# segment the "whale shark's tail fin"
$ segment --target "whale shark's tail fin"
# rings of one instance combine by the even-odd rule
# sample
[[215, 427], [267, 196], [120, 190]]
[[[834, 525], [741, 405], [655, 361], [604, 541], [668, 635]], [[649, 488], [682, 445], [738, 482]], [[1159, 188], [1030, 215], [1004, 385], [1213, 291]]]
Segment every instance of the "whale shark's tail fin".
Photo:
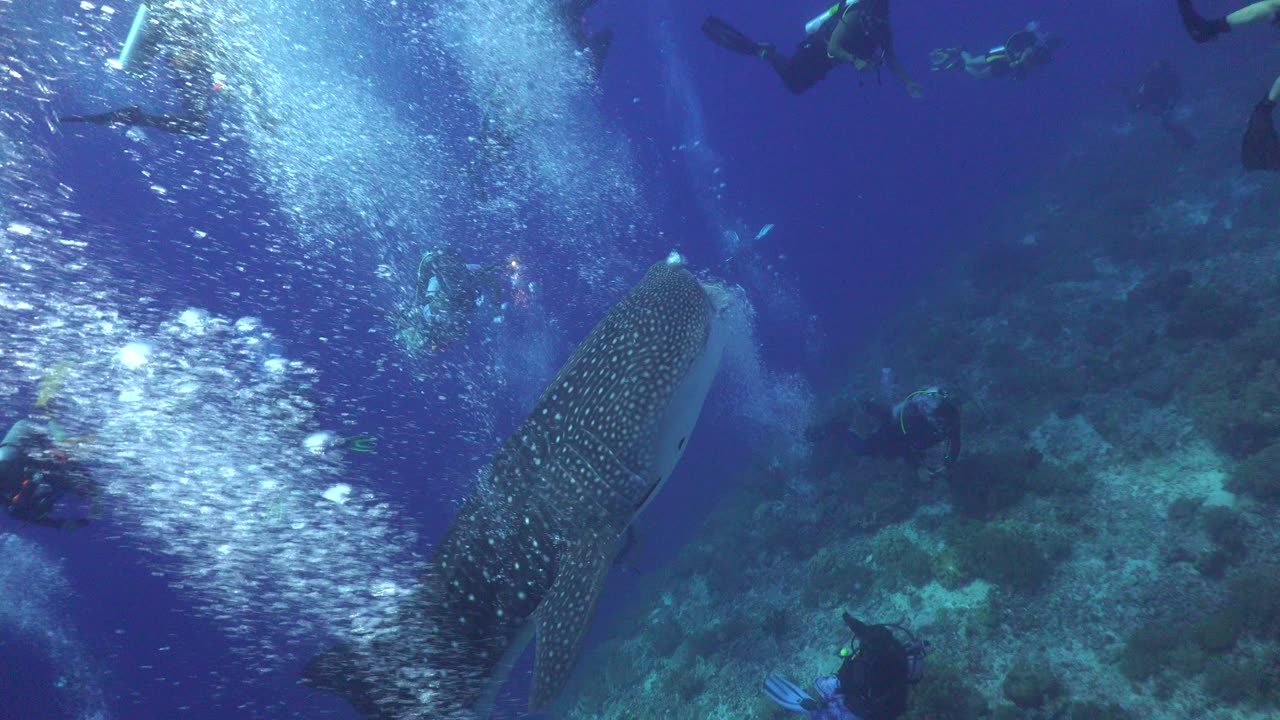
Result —
[[314, 656], [308, 663], [301, 674], [301, 682], [314, 689], [334, 693], [348, 702], [363, 716], [369, 720], [382, 720], [386, 718], [375, 701], [368, 681], [357, 668], [357, 655], [349, 645], [344, 643], [335, 646]]

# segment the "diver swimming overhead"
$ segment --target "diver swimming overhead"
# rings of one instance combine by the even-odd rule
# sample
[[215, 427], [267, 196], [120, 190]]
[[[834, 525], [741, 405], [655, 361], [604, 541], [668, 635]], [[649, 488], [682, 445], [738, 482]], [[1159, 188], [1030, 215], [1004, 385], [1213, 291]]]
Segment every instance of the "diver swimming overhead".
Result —
[[171, 0], [163, 3], [151, 2], [140, 5], [119, 57], [108, 62], [113, 68], [131, 73], [142, 73], [149, 61], [162, 56], [167, 67], [182, 110], [177, 113], [149, 113], [134, 105], [98, 113], [59, 116], [60, 123], [87, 123], [100, 125], [151, 128], [174, 134], [198, 137], [207, 134], [210, 116], [210, 99], [216, 96], [231, 97], [250, 111], [259, 126], [272, 132], [280, 122], [266, 107], [264, 95], [254, 76], [241, 62], [235, 61], [220, 50], [208, 11], [192, 0]]
[[701, 26], [703, 33], [713, 42], [735, 53], [758, 57], [768, 61], [788, 89], [795, 94], [802, 94], [823, 79], [831, 69], [841, 64], [850, 64], [860, 71], [874, 70], [878, 77], [882, 66], [888, 67], [891, 73], [902, 82], [912, 97], [921, 97], [921, 86], [911, 78], [896, 56], [889, 18], [889, 0], [840, 0], [836, 4], [818, 15], [805, 26], [807, 36], [791, 57], [783, 56], [772, 43], [756, 42], [720, 18], [709, 15]]

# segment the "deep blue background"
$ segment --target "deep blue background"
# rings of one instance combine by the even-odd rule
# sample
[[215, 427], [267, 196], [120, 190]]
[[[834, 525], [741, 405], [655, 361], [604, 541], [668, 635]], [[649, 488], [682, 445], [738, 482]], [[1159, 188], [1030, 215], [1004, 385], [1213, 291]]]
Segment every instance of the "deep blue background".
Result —
[[[590, 15], [592, 26], [613, 26], [616, 36], [602, 82], [601, 110], [633, 143], [659, 226], [701, 266], [723, 267], [719, 237], [726, 217], [751, 227], [776, 223], [761, 252], [798, 291], [804, 312], [818, 316], [825, 345], [817, 361], [801, 347], [798, 318], [761, 316], [760, 338], [771, 366], [799, 370], [822, 384], [840, 376], [838, 359], [856, 350], [891, 312], [927, 289], [920, 284], [983, 240], [988, 218], [1057, 163], [1090, 122], [1123, 122], [1125, 109], [1114, 85], [1132, 82], [1158, 57], [1193, 57], [1170, 3], [947, 2], [931, 0], [895, 3], [892, 17], [898, 54], [926, 92], [914, 101], [887, 72], [882, 82], [841, 67], [803, 97], [790, 95], [764, 62], [732, 54], [707, 42], [697, 28], [707, 14], [723, 16], [745, 32], [789, 52], [802, 38], [804, 24], [823, 5], [751, 1], [601, 3]], [[75, 209], [118, 240], [96, 249], [158, 297], [160, 308], [204, 307], [222, 316], [261, 315], [291, 351], [323, 371], [319, 394], [332, 400], [359, 387], [360, 399], [342, 405], [385, 435], [394, 451], [362, 459], [362, 470], [420, 509], [428, 537], [440, 533], [451, 509], [421, 467], [430, 450], [404, 429], [431, 424], [430, 408], [420, 407], [408, 373], [381, 374], [375, 388], [366, 383], [377, 357], [399, 351], [365, 332], [305, 310], [302, 298], [327, 291], [282, 258], [263, 252], [262, 232], [287, 233], [287, 226], [244, 177], [245, 198], [232, 207], [171, 206], [157, 199], [124, 154], [130, 142], [116, 132], [94, 129], [50, 138], [65, 182], [76, 190]], [[283, 699], [309, 717], [338, 704], [292, 689], [288, 672], [240, 687], [228, 645], [215, 625], [190, 612], [186, 601], [155, 576], [156, 560], [133, 555], [105, 526], [72, 535], [21, 528], [66, 561], [80, 600], [70, 608], [74, 628], [100, 662], [114, 715], [131, 718], [235, 718], [239, 705]], [[641, 521], [641, 544], [606, 592], [595, 634], [607, 626], [640, 573], [666, 561], [735, 479], [730, 471], [749, 457], [731, 422], [704, 423], [679, 473]], [[978, 82], [964, 75], [929, 73], [926, 57], [934, 47], [962, 45], [978, 50], [998, 43], [1030, 19], [1066, 38], [1057, 63], [1025, 81]], [[688, 107], [667, 99], [672, 59], [659, 51], [668, 38], [682, 59], [673, 72], [689, 81], [705, 133], [692, 139], [684, 128]], [[726, 188], [721, 200], [706, 201], [711, 178], [675, 148], [697, 138], [714, 149]], [[15, 694], [23, 718], [55, 717], [40, 691], [46, 672], [35, 665]], [[219, 159], [191, 151], [168, 171], [231, 171]], [[193, 226], [210, 233], [204, 246], [169, 243]], [[345, 338], [364, 346], [354, 355], [315, 341], [320, 336]], [[300, 287], [298, 304], [280, 303], [275, 289], [288, 281]], [[234, 261], [249, 268], [241, 285], [219, 270]], [[154, 136], [153, 142], [198, 147], [207, 142]], [[565, 327], [586, 328], [594, 317], [569, 317]], [[22, 649], [4, 644], [0, 656], [7, 660]], [[72, 97], [60, 111], [84, 110]], [[410, 93], [403, 102], [431, 103]]]

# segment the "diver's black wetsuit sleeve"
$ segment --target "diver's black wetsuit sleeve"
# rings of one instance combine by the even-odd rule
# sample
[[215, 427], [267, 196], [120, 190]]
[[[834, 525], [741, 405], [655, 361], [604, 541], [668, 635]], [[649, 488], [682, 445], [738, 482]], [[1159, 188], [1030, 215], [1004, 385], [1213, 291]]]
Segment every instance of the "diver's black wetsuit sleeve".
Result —
[[796, 51], [790, 58], [776, 51], [767, 52], [765, 56], [788, 90], [794, 94], [800, 94], [811, 88], [824, 78], [830, 70], [840, 63], [828, 55], [828, 43], [835, 26], [839, 21], [837, 16], [827, 21], [819, 31], [809, 36], [798, 46]]
[[959, 408], [949, 404], [946, 414], [948, 451], [943, 463], [950, 468], [958, 459], [960, 454], [962, 441], [962, 424]]
[[138, 122], [133, 124], [140, 126], [150, 127], [167, 132], [195, 137], [203, 136], [207, 131], [207, 119], [173, 114], [160, 114], [156, 115], [142, 114]]

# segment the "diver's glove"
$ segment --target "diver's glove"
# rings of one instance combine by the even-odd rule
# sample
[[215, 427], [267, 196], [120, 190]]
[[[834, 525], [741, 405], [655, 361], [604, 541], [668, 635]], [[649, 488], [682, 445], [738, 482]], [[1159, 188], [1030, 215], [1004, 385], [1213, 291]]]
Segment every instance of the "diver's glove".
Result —
[[811, 710], [818, 707], [818, 703], [802, 689], [787, 679], [776, 673], [771, 673], [764, 681], [764, 690], [767, 696], [781, 707], [792, 712], [807, 713]]

